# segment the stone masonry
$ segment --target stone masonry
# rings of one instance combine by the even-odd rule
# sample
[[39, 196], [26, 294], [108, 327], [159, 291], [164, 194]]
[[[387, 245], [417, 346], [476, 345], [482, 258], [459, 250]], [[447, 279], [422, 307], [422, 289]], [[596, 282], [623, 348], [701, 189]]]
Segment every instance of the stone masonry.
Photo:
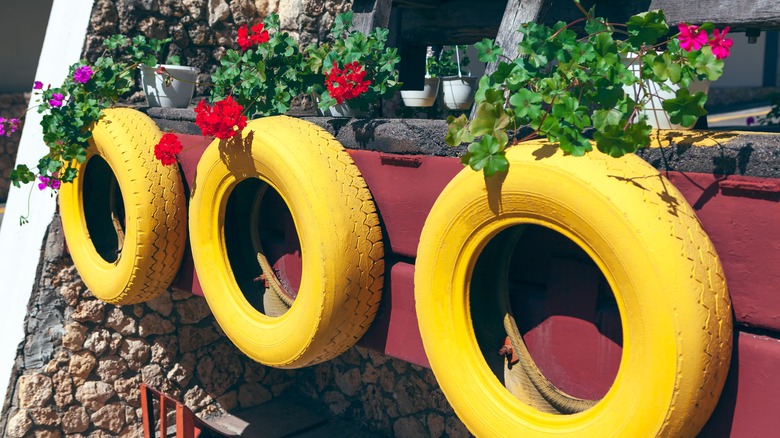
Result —
[[312, 401], [331, 413], [388, 436], [409, 437], [468, 437], [468, 433], [447, 402], [430, 370], [357, 347], [329, 362], [296, 371], [267, 368], [250, 360], [233, 346], [217, 325], [204, 299], [185, 291], [167, 291], [155, 299], [144, 304], [116, 306], [97, 300], [84, 285], [66, 252], [59, 218], [54, 219], [46, 240], [40, 278], [29, 304], [25, 341], [21, 344], [3, 413], [0, 417], [0, 428], [8, 438], [55, 437], [142, 437], [139, 383], [144, 382], [182, 401], [198, 415], [220, 414], [265, 403], [288, 391]]

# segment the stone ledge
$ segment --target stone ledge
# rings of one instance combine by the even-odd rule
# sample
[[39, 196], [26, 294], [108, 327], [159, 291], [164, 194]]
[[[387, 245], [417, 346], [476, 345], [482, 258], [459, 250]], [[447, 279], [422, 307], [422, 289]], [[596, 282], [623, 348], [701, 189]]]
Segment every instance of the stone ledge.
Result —
[[[762, 178], [780, 178], [780, 134], [762, 132], [736, 131], [671, 131], [658, 131], [652, 142], [657, 146], [638, 151], [637, 155], [660, 170], [668, 170], [757, 177]], [[419, 119], [348, 119], [305, 116], [301, 117], [323, 128], [332, 134], [348, 149], [370, 150], [398, 154], [417, 154], [443, 156], [458, 156], [465, 150], [464, 146], [453, 148], [444, 143], [447, 127], [444, 120]], [[146, 112], [161, 128], [187, 134], [199, 135], [200, 131], [194, 123], [194, 112], [190, 109], [149, 108]]]

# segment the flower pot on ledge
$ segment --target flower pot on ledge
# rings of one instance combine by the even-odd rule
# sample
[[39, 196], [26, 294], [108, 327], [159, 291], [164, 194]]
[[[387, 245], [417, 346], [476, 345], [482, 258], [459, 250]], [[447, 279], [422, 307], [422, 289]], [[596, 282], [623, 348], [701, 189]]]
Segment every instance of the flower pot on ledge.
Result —
[[[194, 67], [171, 65], [160, 65], [153, 67], [143, 65], [140, 67], [141, 73], [141, 81], [143, 89], [149, 107], [181, 108], [187, 108], [193, 96], [198, 73], [199, 69]], [[164, 68], [168, 75], [164, 73], [156, 73], [160, 68]], [[170, 74], [170, 78], [166, 77]]]
[[433, 105], [438, 94], [440, 79], [438, 78], [425, 78], [424, 90], [403, 90], [400, 92], [404, 104], [408, 107], [429, 107]]

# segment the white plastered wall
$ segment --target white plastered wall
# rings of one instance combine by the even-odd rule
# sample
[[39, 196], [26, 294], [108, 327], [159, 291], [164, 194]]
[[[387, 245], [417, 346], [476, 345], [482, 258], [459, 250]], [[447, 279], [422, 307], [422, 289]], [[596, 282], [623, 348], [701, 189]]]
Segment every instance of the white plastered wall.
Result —
[[[11, 188], [6, 205], [5, 215], [0, 230], [0, 320], [0, 404], [4, 400], [18, 346], [24, 337], [24, 323], [28, 302], [36, 280], [36, 272], [40, 260], [43, 237], [56, 209], [56, 200], [50, 190], [38, 191], [37, 187], [28, 184], [20, 188]], [[60, 85], [68, 73], [68, 66], [79, 60], [86, 34], [94, 0], [54, 0], [35, 78], [46, 84]], [[16, 164], [25, 164], [34, 169], [38, 160], [48, 150], [42, 140], [41, 117], [34, 109], [27, 112], [27, 118], [21, 138]], [[28, 213], [29, 204], [29, 224], [19, 225], [19, 217]], [[32, 98], [30, 105], [36, 104]]]

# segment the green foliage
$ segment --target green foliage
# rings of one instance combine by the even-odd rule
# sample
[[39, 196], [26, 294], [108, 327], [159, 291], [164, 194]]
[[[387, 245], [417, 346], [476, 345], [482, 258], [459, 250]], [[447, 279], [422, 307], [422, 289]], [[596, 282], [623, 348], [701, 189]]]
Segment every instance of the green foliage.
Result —
[[366, 71], [365, 79], [371, 82], [367, 91], [349, 102], [351, 106], [363, 110], [382, 99], [390, 98], [402, 85], [398, 80], [398, 72], [395, 66], [401, 61], [396, 48], [387, 47], [388, 29], [376, 28], [367, 34], [352, 29], [353, 11], [337, 15], [330, 33], [331, 41], [307, 46], [304, 51], [303, 85], [305, 93], [318, 95], [320, 99], [319, 108], [324, 109], [337, 104], [325, 87], [325, 77], [335, 64], [340, 68], [352, 62], [358, 62]]
[[250, 118], [282, 114], [290, 109], [291, 101], [304, 91], [304, 85], [308, 65], [295, 40], [287, 33], [280, 30], [278, 15], [270, 14], [264, 21], [264, 30], [269, 32], [269, 42], [253, 46], [246, 51], [229, 49], [220, 61], [220, 65], [212, 75], [213, 89], [209, 99], [213, 102], [223, 99], [229, 95], [245, 108], [245, 114]]
[[[535, 131], [524, 139], [541, 137], [557, 143], [565, 153], [580, 157], [592, 149], [592, 141], [583, 134], [592, 127], [595, 144], [600, 151], [618, 157], [648, 145], [650, 128], [642, 111], [653, 96], [651, 90], [677, 90], [675, 96], [663, 103], [673, 122], [691, 127], [698, 117], [707, 113], [702, 109], [707, 97], [702, 93], [690, 94], [686, 88], [694, 80], [717, 79], [722, 73], [723, 61], [716, 59], [709, 47], [690, 52], [683, 51], [677, 38], [671, 38], [663, 11], [651, 11], [633, 16], [625, 25], [617, 25], [597, 17], [592, 9], [585, 14], [584, 33], [576, 33], [570, 24], [560, 22], [552, 26], [533, 23], [523, 24], [518, 31], [524, 36], [518, 46], [519, 56], [513, 60], [502, 57], [503, 50], [489, 39], [476, 44], [481, 61], [498, 63], [493, 73], [482, 78], [475, 98], [477, 111], [470, 123], [465, 117], [448, 119], [449, 128], [446, 140], [451, 145], [470, 144], [462, 161], [476, 170], [482, 170], [487, 176], [506, 169], [505, 148], [520, 140], [509, 141], [507, 130], [515, 131], [521, 126], [529, 126]], [[704, 24], [703, 28], [713, 30], [712, 24]]]
[[[38, 176], [71, 183], [77, 175], [76, 164], [85, 162], [93, 123], [99, 120], [102, 110], [113, 106], [121, 97], [132, 90], [134, 72], [140, 64], [155, 65], [164, 48], [171, 40], [146, 39], [143, 35], [131, 39], [123, 35], [113, 35], [104, 41], [105, 52], [90, 67], [92, 74], [84, 84], [74, 79], [76, 70], [89, 64], [84, 60], [70, 66], [66, 81], [59, 87], [47, 87], [36, 91], [37, 111], [42, 114], [41, 123], [44, 143], [48, 146], [48, 153], [39, 159], [36, 170], [20, 163], [11, 173], [10, 180], [17, 187], [34, 181]], [[51, 105], [55, 93], [63, 97], [61, 106]]]
[[[439, 52], [438, 56], [436, 55], [426, 58], [426, 71], [430, 77], [441, 77], [458, 76], [458, 65], [455, 53], [456, 49], [460, 58], [460, 69], [461, 75], [465, 76], [469, 75], [468, 65], [470, 64], [470, 59], [465, 55], [466, 45], [452, 47], [446, 46]], [[484, 56], [489, 57], [500, 54], [500, 47], [492, 46], [489, 50], [496, 50]]]

